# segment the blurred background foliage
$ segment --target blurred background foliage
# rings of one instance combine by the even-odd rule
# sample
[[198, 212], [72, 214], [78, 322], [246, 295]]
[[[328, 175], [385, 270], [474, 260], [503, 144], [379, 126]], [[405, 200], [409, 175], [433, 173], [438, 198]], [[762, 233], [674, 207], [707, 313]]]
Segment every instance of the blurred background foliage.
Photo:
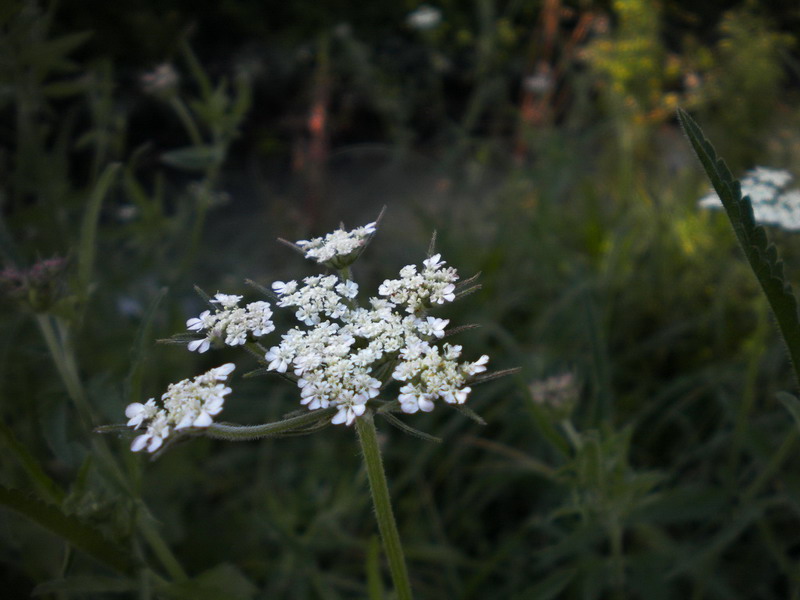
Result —
[[[420, 262], [434, 228], [443, 257], [465, 276], [481, 271], [482, 290], [446, 311], [454, 324], [477, 323], [482, 327], [461, 335], [466, 350], [490, 354], [494, 368], [523, 367], [519, 375], [475, 389], [470, 405], [489, 423], [485, 428], [447, 410], [408, 418], [413, 426], [445, 440], [437, 446], [379, 424], [395, 508], [417, 598], [800, 599], [800, 485], [798, 424], [775, 395], [797, 387], [758, 286], [742, 260], [723, 214], [698, 211], [696, 202], [708, 187], [673, 117], [678, 105], [692, 112], [736, 174], [759, 164], [799, 172], [800, 9], [795, 2], [582, 1], [450, 0], [422, 7], [418, 2], [68, 1], [57, 3], [9, 0], [0, 6], [0, 245], [4, 310], [0, 319], [0, 570], [7, 598], [316, 598], [391, 597], [352, 430], [337, 427], [309, 437], [237, 445], [196, 438], [153, 463], [128, 451], [129, 440], [94, 434], [93, 426], [123, 421], [123, 408], [234, 356], [198, 355], [152, 342], [180, 331], [203, 307], [191, 286], [251, 296], [246, 277], [263, 284], [312, 272], [274, 238], [299, 239], [369, 222], [387, 205], [385, 223], [356, 272], [370, 290], [408, 262]], [[296, 407], [295, 390], [277, 380], [237, 379], [223, 418], [240, 424], [273, 421]], [[798, 235], [771, 229], [796, 281], [800, 255]]]

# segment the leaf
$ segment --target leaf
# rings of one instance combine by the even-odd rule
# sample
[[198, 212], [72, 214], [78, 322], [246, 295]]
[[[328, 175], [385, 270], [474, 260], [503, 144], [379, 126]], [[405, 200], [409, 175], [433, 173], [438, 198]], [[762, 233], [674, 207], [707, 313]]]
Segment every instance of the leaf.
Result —
[[213, 166], [221, 164], [224, 159], [224, 152], [222, 147], [218, 146], [204, 145], [198, 146], [190, 146], [166, 152], [161, 155], [161, 161], [167, 165], [181, 170], [190, 171], [204, 171]]
[[113, 163], [106, 168], [95, 185], [84, 214], [81, 230], [78, 258], [78, 275], [79, 289], [82, 294], [87, 294], [91, 279], [96, 252], [96, 237], [101, 205], [113, 181], [120, 166], [119, 163]]
[[476, 423], [484, 426], [488, 423], [479, 415], [465, 405], [461, 404], [453, 404], [451, 406]]
[[136, 570], [135, 559], [121, 548], [104, 537], [98, 530], [75, 517], [65, 514], [61, 509], [45, 503], [34, 497], [17, 490], [0, 486], [0, 504], [24, 516], [67, 541], [77, 549], [88, 554], [100, 562], [123, 574], [130, 575]]
[[0, 422], [0, 440], [3, 440], [10, 449], [13, 456], [14, 454], [36, 487], [38, 492], [50, 502], [59, 503], [64, 499], [64, 491], [50, 478], [37, 460], [16, 437], [11, 429], [4, 423]]
[[392, 425], [408, 434], [423, 440], [436, 443], [441, 443], [442, 439], [423, 432], [408, 425], [393, 415], [389, 412], [380, 412], [379, 414], [384, 418]]
[[716, 152], [699, 127], [686, 112], [678, 108], [678, 118], [690, 142], [725, 209], [737, 239], [774, 313], [781, 334], [788, 348], [797, 381], [800, 382], [800, 323], [796, 298], [784, 276], [782, 262], [779, 258], [777, 248], [768, 241], [764, 228], [756, 224], [749, 198], [742, 197], [739, 182], [734, 179], [724, 161], [717, 157]]

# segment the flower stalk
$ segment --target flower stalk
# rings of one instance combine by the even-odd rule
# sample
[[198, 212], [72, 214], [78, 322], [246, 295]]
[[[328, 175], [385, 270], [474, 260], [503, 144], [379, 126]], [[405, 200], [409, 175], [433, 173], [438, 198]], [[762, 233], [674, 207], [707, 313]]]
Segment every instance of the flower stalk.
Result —
[[368, 410], [359, 418], [354, 421], [367, 473], [376, 516], [384, 548], [388, 561], [398, 600], [411, 600], [412, 594], [404, 555], [391, 504], [387, 482], [383, 466], [372, 413]]

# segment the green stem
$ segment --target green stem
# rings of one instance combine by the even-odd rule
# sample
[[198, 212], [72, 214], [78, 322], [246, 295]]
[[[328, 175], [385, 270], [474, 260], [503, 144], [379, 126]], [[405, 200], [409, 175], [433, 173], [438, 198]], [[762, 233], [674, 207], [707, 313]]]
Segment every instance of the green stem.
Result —
[[624, 585], [625, 573], [623, 547], [623, 531], [618, 520], [615, 516], [611, 522], [608, 531], [612, 553], [614, 597], [617, 600], [623, 600], [625, 597], [625, 589]]
[[203, 141], [202, 136], [197, 126], [188, 109], [181, 99], [174, 95], [169, 101], [170, 105], [176, 113], [193, 144], [197, 146], [203, 146]]
[[36, 314], [36, 320], [60, 377], [66, 388], [69, 396], [76, 408], [80, 418], [87, 430], [92, 430], [92, 420], [90, 407], [77, 371], [77, 366], [71, 353], [67, 347], [66, 333], [63, 327], [54, 327], [53, 320], [48, 314]]
[[307, 425], [312, 425], [333, 415], [335, 408], [326, 408], [328, 409], [315, 410], [299, 416], [286, 419], [282, 421], [260, 425], [250, 426], [245, 426], [220, 423], [214, 423], [202, 432], [207, 437], [232, 441], [250, 441], [274, 435], [293, 431]]
[[[76, 360], [69, 341], [69, 332], [66, 326], [56, 318], [46, 314], [36, 314], [36, 320], [61, 379], [85, 429], [92, 432], [92, 411], [78, 371]], [[92, 448], [101, 468], [126, 492], [132, 494], [130, 482], [103, 438], [93, 437]], [[168, 573], [173, 576], [180, 573], [185, 580], [186, 576], [177, 560], [154, 527], [143, 523], [144, 519], [140, 519], [142, 523], [142, 533]]]
[[411, 600], [412, 595], [403, 551], [391, 505], [388, 487], [384, 471], [374, 423], [372, 413], [368, 410], [364, 415], [356, 419], [356, 428], [366, 468], [376, 516], [385, 551], [389, 564], [398, 600]]
[[177, 559], [163, 539], [153, 523], [153, 518], [149, 513], [143, 503], [140, 508], [142, 512], [137, 520], [139, 530], [171, 578], [175, 581], [185, 581], [188, 577], [186, 573]]
[[790, 451], [798, 439], [800, 432], [797, 427], [792, 427], [784, 439], [780, 447], [772, 455], [770, 459], [757, 478], [745, 491], [742, 497], [743, 505], [747, 506], [761, 490], [780, 470], [784, 462], [790, 455]]

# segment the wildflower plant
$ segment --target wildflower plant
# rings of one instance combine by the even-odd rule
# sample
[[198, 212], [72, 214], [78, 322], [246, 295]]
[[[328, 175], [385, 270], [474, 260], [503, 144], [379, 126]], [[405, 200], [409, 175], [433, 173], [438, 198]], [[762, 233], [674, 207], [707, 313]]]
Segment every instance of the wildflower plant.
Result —
[[[800, 190], [796, 189], [786, 190], [787, 186], [793, 177], [788, 171], [763, 167], [756, 167], [745, 174], [740, 181], [741, 194], [749, 198], [755, 221], [762, 224], [776, 226], [789, 231], [795, 231], [800, 230]], [[715, 191], [711, 190], [698, 202], [702, 208], [723, 209], [722, 201]]]
[[[158, 402], [155, 398], [130, 404], [126, 410], [127, 426], [138, 432], [130, 449], [158, 454], [184, 436], [201, 435], [232, 440], [249, 440], [269, 436], [306, 433], [331, 425], [355, 426], [365, 462], [378, 521], [399, 599], [412, 597], [403, 555], [392, 513], [372, 416], [379, 415], [406, 431], [427, 438], [398, 419], [396, 413], [431, 412], [437, 405], [457, 407], [479, 422], [483, 421], [464, 406], [474, 385], [509, 372], [487, 373], [488, 355], [465, 361], [462, 346], [443, 341], [458, 330], [448, 328], [450, 321], [429, 313], [476, 289], [475, 277], [461, 282], [457, 271], [430, 248], [427, 259], [402, 268], [397, 278], [384, 280], [375, 295], [363, 301], [351, 268], [377, 232], [378, 221], [345, 232], [344, 227], [322, 237], [290, 244], [308, 259], [334, 271], [297, 280], [274, 281], [269, 289], [252, 284], [272, 301], [260, 300], [241, 306], [242, 296], [219, 293], [206, 298], [210, 308], [186, 321], [187, 332], [170, 340], [198, 353], [227, 346], [242, 346], [262, 364], [252, 375], [278, 375], [296, 385], [301, 409], [280, 422], [253, 426], [241, 426], [214, 422], [232, 390], [227, 381], [236, 366], [229, 362], [194, 378], [171, 385]], [[297, 324], [278, 336], [272, 309], [290, 311]]]
[[[714, 189], [731, 223], [738, 242], [772, 309], [781, 335], [787, 347], [797, 382], [800, 382], [800, 316], [797, 299], [784, 273], [783, 263], [774, 244], [770, 243], [764, 227], [758, 224], [757, 205], [764, 202], [764, 198], [773, 188], [776, 195], [788, 183], [790, 176], [787, 172], [762, 169], [752, 172], [741, 182], [734, 179], [727, 166], [704, 135], [701, 129], [687, 113], [679, 109], [678, 118]], [[800, 423], [800, 401], [788, 394], [782, 394], [782, 400]], [[754, 199], [747, 193], [754, 193]]]

